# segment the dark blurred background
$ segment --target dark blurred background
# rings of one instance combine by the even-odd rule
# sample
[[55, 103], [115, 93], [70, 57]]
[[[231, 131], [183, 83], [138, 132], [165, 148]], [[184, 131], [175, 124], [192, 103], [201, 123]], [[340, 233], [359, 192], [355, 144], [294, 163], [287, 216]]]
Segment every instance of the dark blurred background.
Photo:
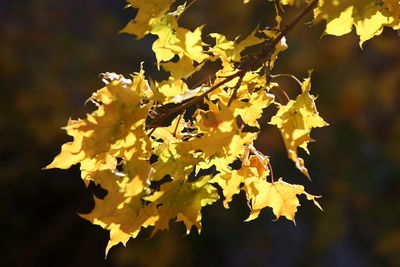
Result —
[[[106, 71], [128, 74], [138, 70], [142, 60], [149, 77], [162, 77], [156, 70], [154, 54], [149, 48], [154, 38], [148, 37], [138, 41], [131, 36], [117, 33], [135, 14], [135, 10], [124, 8], [124, 0], [36, 0], [14, 1], [0, 0], [0, 7], [0, 108], [1, 238], [0, 261], [3, 266], [268, 266], [400, 266], [400, 40], [397, 32], [385, 28], [382, 35], [365, 43], [362, 51], [354, 33], [338, 38], [329, 36], [321, 38], [324, 25], [308, 26], [300, 23], [287, 37], [289, 49], [280, 56], [274, 73], [291, 73], [302, 79], [313, 68], [312, 93], [318, 95], [317, 106], [323, 118], [330, 123], [329, 127], [315, 130], [311, 135], [318, 141], [310, 145], [311, 155], [305, 157], [313, 182], [308, 182], [287, 158], [285, 149], [278, 131], [267, 124], [269, 113], [263, 119], [264, 126], [256, 145], [264, 153], [271, 156], [275, 176], [283, 176], [289, 182], [304, 184], [309, 193], [322, 195], [323, 213], [303, 198], [296, 219], [297, 225], [282, 218], [275, 222], [271, 211], [267, 208], [257, 220], [243, 223], [249, 212], [243, 194], [236, 196], [229, 210], [223, 209], [221, 201], [203, 211], [203, 230], [200, 236], [194, 231], [187, 237], [181, 224], [171, 224], [171, 231], [158, 233], [152, 240], [145, 233], [128, 242], [126, 249], [121, 244], [111, 250], [108, 258], [104, 260], [104, 251], [108, 238], [108, 232], [80, 218], [76, 213], [88, 213], [93, 206], [94, 185], [86, 189], [77, 167], [67, 170], [41, 170], [60, 150], [61, 144], [70, 140], [60, 128], [71, 118], [84, 117], [91, 109], [82, 105], [92, 92], [103, 86], [98, 74]], [[241, 0], [223, 1], [198, 0], [181, 19], [182, 24], [193, 30], [197, 25], [206, 24], [204, 33], [221, 32], [231, 39], [239, 35], [248, 33], [259, 23], [263, 26], [274, 25], [273, 4], [259, 1], [244, 6]], [[293, 96], [298, 88], [292, 80], [281, 78], [282, 86]], [[300, 10], [288, 8], [284, 16], [287, 21]]]

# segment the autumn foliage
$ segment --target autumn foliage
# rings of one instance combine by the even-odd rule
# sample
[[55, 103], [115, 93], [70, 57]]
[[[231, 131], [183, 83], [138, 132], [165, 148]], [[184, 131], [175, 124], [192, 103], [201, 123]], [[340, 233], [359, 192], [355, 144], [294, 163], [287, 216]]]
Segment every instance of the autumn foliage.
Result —
[[[351, 31], [354, 24], [361, 43], [381, 33], [384, 26], [400, 29], [400, 3], [394, 0], [372, 1], [357, 0], [349, 1], [299, 1], [281, 0], [276, 7], [276, 25], [268, 29], [255, 28], [250, 35], [231, 40], [219, 33], [210, 33], [213, 43], [206, 43], [201, 25], [192, 31], [180, 25], [179, 18], [183, 12], [190, 12], [190, 4], [176, 5], [173, 0], [131, 0], [127, 6], [138, 9], [137, 16], [121, 31], [134, 35], [139, 39], [151, 33], [159, 38], [151, 45], [159, 67], [170, 73], [167, 80], [156, 81], [146, 76], [144, 68], [128, 77], [112, 73], [105, 73], [101, 76], [106, 86], [93, 94], [88, 100], [97, 108], [84, 119], [70, 120], [65, 128], [67, 134], [73, 137], [73, 141], [63, 145], [61, 152], [47, 168], [67, 169], [74, 164], [80, 164], [81, 175], [86, 184], [93, 182], [100, 185], [108, 192], [104, 199], [96, 199], [94, 211], [81, 217], [110, 231], [110, 239], [105, 253], [113, 246], [121, 242], [125, 244], [131, 237], [135, 238], [143, 228], [154, 227], [153, 234], [160, 230], [168, 229], [171, 218], [184, 223], [188, 233], [195, 227], [201, 231], [201, 208], [222, 198], [224, 207], [228, 208], [233, 196], [241, 191], [245, 193], [250, 209], [248, 221], [256, 219], [263, 208], [270, 207], [276, 218], [284, 217], [295, 222], [295, 215], [300, 204], [298, 196], [303, 195], [318, 207], [317, 196], [307, 193], [303, 186], [286, 183], [283, 178], [274, 177], [267, 151], [260, 152], [254, 145], [261, 124], [275, 125], [280, 131], [289, 157], [300, 172], [309, 177], [305, 162], [299, 155], [300, 148], [309, 154], [307, 146], [312, 140], [311, 129], [328, 125], [318, 113], [315, 102], [316, 98], [311, 92], [311, 70], [302, 80], [291, 75], [274, 72], [274, 66], [279, 54], [288, 48], [285, 35], [309, 13], [313, 11], [316, 22], [326, 20], [325, 34], [342, 35]], [[274, 78], [284, 75], [298, 83], [299, 94], [291, 100]], [[299, 5], [299, 15], [285, 27], [281, 22], [281, 10], [283, 5]], [[220, 69], [193, 85], [192, 75], [200, 71], [207, 62], [214, 62]], [[269, 121], [260, 120], [264, 110], [273, 107], [278, 111]]]

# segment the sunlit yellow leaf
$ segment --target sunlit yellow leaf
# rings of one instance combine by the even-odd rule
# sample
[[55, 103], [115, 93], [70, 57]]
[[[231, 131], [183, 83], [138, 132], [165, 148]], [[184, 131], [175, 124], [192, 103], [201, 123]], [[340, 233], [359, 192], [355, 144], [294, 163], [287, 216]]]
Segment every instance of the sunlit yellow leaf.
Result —
[[324, 31], [328, 34], [339, 36], [349, 33], [352, 29], [354, 20], [352, 16], [353, 14], [353, 6], [350, 6], [342, 12], [340, 13], [339, 17], [332, 19], [326, 26], [326, 30]]
[[[106, 249], [106, 255], [111, 247], [121, 242], [125, 245], [129, 238], [135, 238], [142, 227], [147, 227], [154, 224], [158, 218], [155, 205], [149, 205], [145, 206], [140, 198], [145, 185], [146, 173], [150, 171], [149, 165], [146, 170], [142, 168], [142, 174], [136, 171], [136, 175], [128, 176], [115, 174], [109, 171], [96, 172], [91, 174], [91, 178], [97, 183], [107, 190], [107, 195], [102, 199], [95, 198], [95, 207], [90, 214], [79, 214], [84, 218], [100, 226], [105, 229], [110, 230], [110, 240]], [[141, 165], [146, 167], [146, 164], [138, 162], [137, 166]]]
[[[186, 6], [181, 6], [174, 12], [168, 13], [158, 19], [154, 20], [153, 23], [151, 33], [157, 35], [158, 39], [153, 44], [153, 51], [156, 53], [157, 63], [169, 61], [176, 55], [181, 59], [185, 57], [199, 63], [209, 57], [203, 51], [203, 44], [201, 36], [202, 32], [202, 26], [196, 28], [193, 32], [184, 28], [178, 26], [177, 18], [184, 10]], [[185, 64], [188, 65], [187, 58]]]
[[256, 138], [256, 134], [252, 133], [241, 133], [236, 123], [236, 119], [233, 115], [233, 111], [224, 105], [223, 104], [219, 105], [221, 107], [214, 106], [210, 103], [211, 110], [201, 114], [202, 118], [199, 123], [199, 129], [206, 133], [202, 136], [186, 142], [184, 146], [182, 146], [182, 151], [189, 151], [187, 152], [201, 151], [204, 153], [204, 157], [213, 159], [218, 158], [223, 158], [227, 165], [233, 161], [238, 155], [242, 153], [244, 144], [250, 144]]
[[145, 155], [151, 148], [150, 143], [144, 132], [144, 125], [150, 106], [140, 104], [141, 100], [145, 95], [149, 89], [141, 76], [141, 73], [134, 77], [133, 81], [119, 77], [106, 76], [112, 80], [103, 88], [94, 93], [90, 99], [95, 102], [98, 108], [83, 120], [70, 120], [65, 128], [68, 134], [74, 138], [73, 142], [64, 145], [61, 152], [47, 168], [67, 168], [74, 164], [81, 163], [81, 170], [84, 172], [92, 172], [98, 170], [104, 170], [108, 169], [113, 170], [116, 166], [116, 157], [127, 158], [136, 151], [140, 151]]
[[216, 188], [207, 183], [210, 177], [206, 176], [197, 182], [191, 182], [175, 181], [166, 183], [161, 186], [160, 191], [156, 192], [152, 195], [145, 198], [146, 200], [157, 204], [159, 217], [155, 224], [154, 232], [160, 230], [169, 229], [169, 220], [177, 217], [177, 221], [183, 221], [187, 230], [187, 234], [189, 233], [193, 225], [197, 227], [200, 232], [201, 228], [201, 213], [200, 211], [202, 207], [211, 204], [219, 199]]
[[232, 199], [233, 195], [238, 194], [241, 188], [241, 184], [246, 182], [247, 179], [251, 179], [255, 177], [259, 179], [265, 179], [269, 172], [269, 170], [265, 167], [268, 163], [266, 158], [262, 161], [258, 158], [256, 156], [252, 155], [247, 161], [242, 163], [242, 167], [238, 170], [234, 170], [229, 172], [223, 172], [215, 176], [210, 182], [217, 183], [222, 189], [223, 194], [225, 198], [223, 204], [225, 208], [229, 208], [228, 204]]
[[138, 39], [142, 38], [150, 31], [153, 20], [160, 17], [167, 12], [170, 6], [175, 0], [127, 0], [129, 3], [128, 7], [138, 8], [138, 12], [135, 18], [128, 23], [122, 31], [123, 32], [132, 34], [136, 35]]
[[159, 64], [167, 71], [170, 72], [172, 76], [176, 79], [184, 79], [189, 77], [199, 70], [203, 67], [205, 61], [199, 64], [195, 65], [194, 66], [193, 60], [186, 55], [184, 55], [176, 62], [171, 61], [167, 62], [163, 62]]
[[180, 80], [181, 79], [177, 80], [170, 79], [170, 80], [163, 81], [159, 83], [156, 82], [155, 87], [157, 88], [153, 91], [156, 91], [154, 99], [162, 103], [167, 103], [171, 101], [176, 96], [185, 94], [188, 90], [188, 87], [184, 81]]
[[195, 157], [194, 153], [179, 153], [179, 147], [186, 145], [175, 140], [169, 140], [161, 144], [156, 148], [155, 153], [158, 157], [157, 161], [153, 165], [154, 171], [152, 175], [152, 179], [157, 180], [161, 180], [165, 175], [169, 175], [175, 180], [185, 180], [198, 162], [200, 161], [199, 157]]
[[213, 54], [218, 56], [222, 56], [231, 61], [240, 61], [240, 50], [236, 48], [236, 45], [234, 41], [231, 41], [227, 40], [225, 36], [221, 34], [217, 33], [211, 33], [210, 36], [214, 38], [215, 38], [216, 42], [215, 46], [210, 50]]
[[288, 156], [295, 162], [296, 166], [301, 172], [307, 176], [309, 176], [308, 171], [304, 165], [304, 162], [302, 158], [298, 157], [297, 152], [297, 148], [299, 147], [303, 148], [308, 153], [307, 146], [308, 142], [312, 141], [310, 134], [312, 128], [321, 127], [328, 125], [319, 115], [314, 102], [315, 97], [310, 94], [311, 84], [310, 77], [305, 79], [302, 85], [302, 93], [295, 100], [291, 100], [285, 105], [279, 105], [279, 109], [276, 115], [271, 118], [270, 124], [276, 125], [280, 130], [285, 143], [286, 148], [288, 152]]
[[252, 220], [258, 217], [262, 209], [266, 207], [271, 207], [277, 219], [282, 216], [286, 217], [289, 220], [294, 221], [298, 206], [300, 205], [297, 195], [303, 194], [307, 195], [307, 199], [311, 200], [320, 208], [319, 203], [315, 201], [316, 196], [312, 196], [304, 191], [304, 187], [300, 185], [292, 185], [285, 182], [281, 178], [276, 182], [270, 183], [262, 179], [255, 178], [246, 180], [246, 195], [252, 209], [251, 213], [247, 220], [248, 221]]
[[243, 98], [247, 100], [245, 101], [239, 99], [232, 102], [231, 107], [234, 111], [235, 116], [241, 115], [240, 116], [247, 125], [259, 127], [259, 123], [257, 121], [262, 115], [264, 109], [268, 107], [274, 100], [274, 95], [269, 94], [262, 90], [261, 90], [256, 93], [252, 94], [249, 98]]

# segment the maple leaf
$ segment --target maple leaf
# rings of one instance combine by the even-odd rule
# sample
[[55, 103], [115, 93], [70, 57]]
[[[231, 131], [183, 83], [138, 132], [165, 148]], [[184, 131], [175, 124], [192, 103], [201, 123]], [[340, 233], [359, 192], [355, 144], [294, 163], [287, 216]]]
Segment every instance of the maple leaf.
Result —
[[285, 105], [277, 104], [279, 109], [275, 116], [272, 117], [270, 123], [277, 126], [281, 132], [290, 159], [291, 159], [296, 163], [296, 167], [309, 178], [308, 169], [304, 166], [304, 162], [302, 158], [298, 157], [297, 152], [297, 148], [299, 147], [303, 148], [307, 153], [308, 151], [307, 146], [308, 142], [313, 141], [310, 136], [311, 129], [317, 127], [323, 127], [329, 125], [319, 116], [314, 102], [315, 97], [310, 94], [311, 85], [310, 77], [306, 78], [302, 84], [302, 92], [295, 100], [291, 100]]
[[88, 214], [80, 214], [80, 216], [105, 229], [110, 230], [110, 239], [106, 248], [106, 256], [111, 247], [121, 242], [125, 245], [130, 238], [135, 238], [143, 227], [147, 227], [154, 224], [158, 217], [155, 205], [143, 205], [141, 198], [146, 185], [146, 181], [150, 167], [147, 161], [137, 161], [130, 169], [130, 176], [114, 173], [110, 171], [102, 171], [94, 172], [90, 174], [92, 180], [101, 185], [108, 191], [107, 195], [102, 199], [95, 198], [95, 208]]
[[192, 226], [196, 226], [200, 232], [201, 228], [201, 213], [200, 211], [202, 207], [213, 203], [219, 199], [216, 188], [209, 184], [208, 185], [209, 176], [206, 176], [195, 182], [172, 181], [161, 185], [160, 190], [152, 195], [144, 198], [147, 200], [157, 204], [157, 209], [159, 216], [158, 220], [155, 223], [155, 228], [153, 234], [159, 230], [168, 229], [170, 219], [177, 218], [177, 221], [181, 221], [185, 224], [188, 234], [190, 233]]
[[177, 19], [185, 9], [185, 5], [183, 5], [178, 7], [176, 11], [168, 13], [153, 22], [152, 26], [151, 33], [157, 35], [158, 39], [153, 44], [153, 50], [156, 55], [157, 63], [169, 61], [177, 54], [181, 60], [185, 56], [191, 60], [199, 63], [208, 58], [207, 54], [203, 53], [203, 44], [201, 36], [202, 32], [202, 26], [197, 27], [193, 32], [184, 28], [178, 26]]
[[170, 175], [172, 179], [177, 180], [182, 180], [187, 179], [187, 177], [201, 159], [197, 157], [192, 153], [179, 153], [180, 149], [179, 147], [186, 145], [176, 140], [170, 140], [161, 144], [155, 149], [155, 153], [158, 157], [157, 161], [153, 165], [154, 171], [152, 175], [152, 179], [156, 180], [160, 180], [166, 175]]
[[219, 173], [215, 176], [214, 175], [213, 179], [209, 182], [216, 183], [221, 187], [223, 191], [224, 198], [223, 204], [226, 209], [230, 207], [228, 203], [233, 200], [232, 199], [233, 195], [238, 194], [240, 191], [240, 186], [243, 181], [244, 181], [244, 177], [241, 175], [236, 172], [238, 171], [234, 171], [230, 173], [229, 172], [221, 173], [223, 174]]
[[180, 151], [177, 151], [181, 154], [188, 153], [192, 153], [196, 151], [202, 151], [204, 159], [208, 159], [209, 165], [216, 164], [217, 170], [221, 171], [238, 157], [244, 150], [244, 144], [250, 144], [258, 135], [254, 133], [242, 133], [236, 124], [236, 120], [231, 109], [230, 109], [222, 103], [218, 106], [209, 101], [210, 110], [206, 112], [200, 112], [199, 115], [201, 118], [197, 125], [200, 130], [205, 133], [200, 137], [186, 142], [181, 147]]
[[241, 184], [245, 183], [247, 179], [255, 177], [264, 178], [269, 174], [269, 170], [265, 167], [268, 163], [268, 158], [261, 159], [253, 155], [247, 159], [243, 159], [242, 167], [238, 170], [235, 170], [226, 172], [222, 172], [213, 177], [213, 179], [209, 182], [213, 183], [217, 183], [222, 189], [223, 194], [225, 198], [223, 204], [225, 208], [229, 208], [228, 204], [232, 199], [233, 195], [238, 194], [241, 189]]
[[242, 100], [239, 96], [236, 100], [231, 103], [231, 108], [234, 109], [234, 115], [241, 117], [244, 123], [251, 126], [260, 127], [257, 121], [261, 117], [263, 113], [263, 109], [267, 108], [274, 100], [274, 95], [266, 93], [264, 90], [261, 90], [256, 93], [251, 94], [250, 98], [242, 98]]
[[213, 48], [210, 49], [210, 53], [211, 52], [215, 55], [220, 57], [222, 56], [228, 60], [231, 61], [240, 61], [241, 56], [240, 55], [241, 50], [243, 50], [242, 48], [238, 48], [234, 41], [229, 41], [224, 35], [217, 33], [211, 33], [210, 36], [216, 39], [216, 43]]
[[130, 3], [126, 7], [131, 7], [138, 8], [138, 12], [135, 18], [128, 23], [121, 31], [122, 32], [128, 33], [136, 35], [138, 39], [143, 38], [150, 31], [151, 27], [154, 22], [154, 20], [160, 17], [166, 13], [170, 7], [170, 5], [176, 0], [151, 0], [153, 1], [145, 0], [126, 0]]
[[127, 157], [128, 154], [132, 154], [137, 150], [141, 150], [144, 155], [151, 149], [149, 140], [145, 137], [144, 128], [145, 121], [151, 105], [141, 105], [141, 98], [145, 96], [145, 92], [148, 88], [142, 80], [141, 74], [138, 74], [133, 81], [120, 79], [114, 80], [110, 82], [103, 88], [94, 93], [90, 99], [96, 103], [99, 108], [87, 116], [85, 120], [69, 120], [68, 124], [65, 128], [68, 134], [74, 138], [73, 142], [63, 145], [61, 153], [45, 168], [68, 168], [74, 164], [81, 163], [81, 170], [88, 172], [109, 169], [113, 170], [116, 166], [116, 162], [115, 157]]
[[192, 59], [186, 55], [182, 55], [184, 56], [180, 57], [178, 62], [168, 61], [170, 62], [162, 62], [161, 65], [166, 71], [170, 72], [172, 76], [176, 79], [183, 79], [187, 78], [193, 74], [201, 69], [206, 61], [204, 61], [198, 65], [194, 65]]
[[304, 187], [300, 185], [292, 185], [285, 182], [281, 178], [276, 182], [270, 183], [262, 179], [254, 177], [245, 181], [245, 189], [247, 198], [252, 209], [250, 215], [246, 220], [247, 221], [253, 220], [257, 218], [264, 207], [271, 207], [277, 219], [282, 216], [286, 217], [289, 220], [295, 221], [295, 215], [300, 204], [297, 195], [302, 194], [306, 195], [307, 199], [313, 201], [316, 206], [322, 209], [318, 202], [314, 199], [319, 197], [308, 194], [304, 191]]
[[175, 80], [171, 78], [168, 80], [160, 82], [156, 82], [153, 90], [155, 93], [154, 100], [158, 101], [161, 103], [179, 102], [180, 101], [173, 101], [174, 97], [185, 94], [189, 89], [188, 88], [188, 87], [184, 81], [180, 79], [176, 80]]

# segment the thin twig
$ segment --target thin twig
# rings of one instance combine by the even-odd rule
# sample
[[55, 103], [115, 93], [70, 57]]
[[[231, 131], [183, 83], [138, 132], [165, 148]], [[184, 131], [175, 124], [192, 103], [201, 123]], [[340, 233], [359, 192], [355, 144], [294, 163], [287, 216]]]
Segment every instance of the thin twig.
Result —
[[288, 74], [276, 74], [274, 75], [270, 75], [271, 78], [284, 77], [289, 77], [295, 80], [300, 86], [301, 88], [302, 84], [301, 81], [296, 77], [294, 75]]
[[229, 107], [234, 99], [236, 99], [237, 95], [237, 91], [240, 87], [242, 81], [245, 74], [244, 72], [243, 74], [239, 76], [239, 79], [234, 88], [234, 90], [230, 99], [229, 98], [228, 107]]
[[[275, 75], [270, 75], [271, 78], [274, 79], [272, 78], [283, 77], [287, 77], [291, 78], [297, 82], [300, 87], [300, 90], [302, 90], [302, 84], [300, 80], [296, 77], [294, 75], [288, 74], [277, 74]], [[283, 90], [281, 86], [278, 86], [278, 87], [282, 93], [283, 94], [284, 94], [287, 100], [288, 103], [291, 100], [287, 94], [285, 90]]]
[[[283, 101], [282, 96], [281, 98], [280, 94], [276, 93], [274, 94], [278, 99], [280, 104], [287, 104], [290, 100], [290, 99], [287, 94], [285, 94], [286, 100], [287, 101]], [[270, 89], [273, 90], [277, 87], [275, 86]], [[283, 89], [282, 91], [284, 92]]]
[[180, 121], [183, 115], [183, 111], [179, 116], [178, 120], [175, 127], [173, 134], [174, 137], [176, 137], [176, 132], [180, 123]]

